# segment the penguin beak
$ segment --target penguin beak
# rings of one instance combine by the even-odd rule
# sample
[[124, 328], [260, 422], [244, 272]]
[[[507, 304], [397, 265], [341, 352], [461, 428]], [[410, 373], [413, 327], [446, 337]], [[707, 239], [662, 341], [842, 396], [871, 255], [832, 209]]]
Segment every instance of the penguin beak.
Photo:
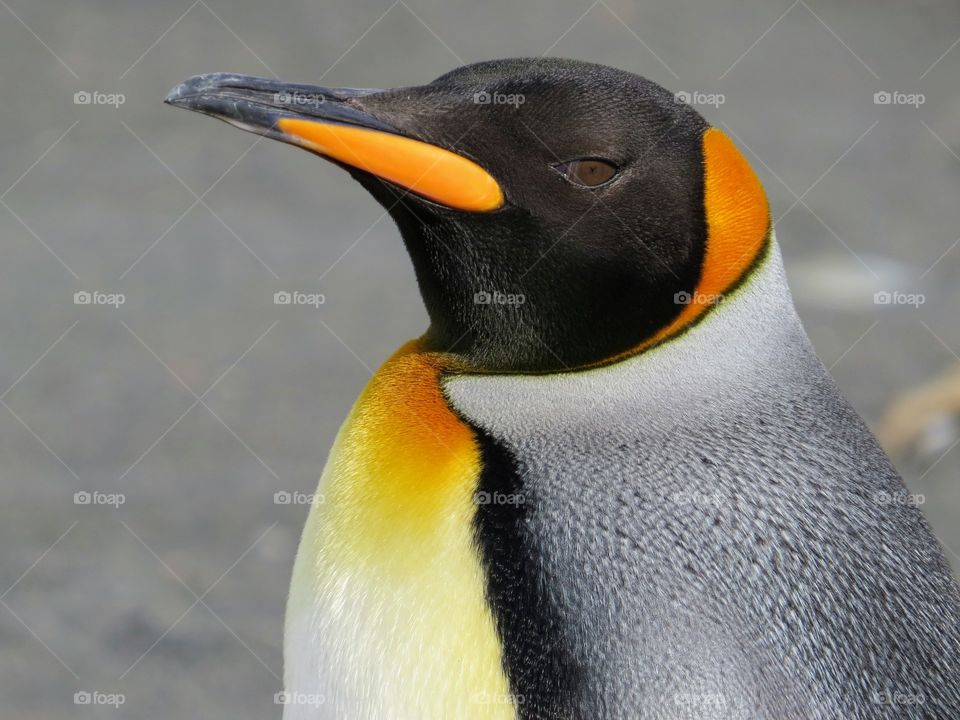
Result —
[[504, 195], [497, 181], [476, 162], [445, 148], [403, 135], [387, 121], [362, 108], [358, 100], [382, 91], [368, 89], [336, 88], [284, 83], [270, 79], [222, 73], [195, 76], [175, 87], [165, 99], [165, 103], [216, 117], [242, 129], [306, 149], [336, 162], [368, 173], [426, 199], [453, 209], [472, 212], [490, 212], [504, 206]]

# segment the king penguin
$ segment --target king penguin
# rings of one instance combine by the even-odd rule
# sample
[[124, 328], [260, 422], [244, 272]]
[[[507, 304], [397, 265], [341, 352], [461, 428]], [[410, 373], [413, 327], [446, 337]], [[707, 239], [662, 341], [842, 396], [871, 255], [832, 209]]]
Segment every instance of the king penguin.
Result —
[[337, 434], [296, 556], [285, 621], [283, 718], [472, 719], [954, 719], [960, 717], [960, 595], [941, 549], [889, 460], [818, 360], [793, 308], [762, 184], [729, 137], [657, 84], [625, 71], [569, 60], [540, 58], [484, 62], [459, 68], [421, 86], [384, 90], [328, 88], [222, 73], [197, 76], [176, 87], [166, 101], [305, 149], [341, 165], [384, 206], [396, 223], [413, 263], [430, 324], [423, 336], [402, 346], [373, 376]]

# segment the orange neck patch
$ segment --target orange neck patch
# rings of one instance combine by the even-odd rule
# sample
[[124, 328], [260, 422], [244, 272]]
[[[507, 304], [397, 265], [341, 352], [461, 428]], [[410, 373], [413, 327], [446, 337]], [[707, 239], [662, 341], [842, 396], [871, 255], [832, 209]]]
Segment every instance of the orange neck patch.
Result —
[[376, 372], [358, 400], [337, 442], [340, 451], [332, 454], [333, 471], [340, 481], [329, 488], [334, 505], [343, 511], [340, 520], [359, 521], [362, 528], [342, 529], [373, 556], [393, 553], [399, 536], [416, 545], [436, 547], [450, 530], [449, 523], [454, 516], [467, 528], [472, 522], [472, 495], [480, 469], [479, 449], [471, 429], [452, 412], [440, 389], [440, 376], [449, 363], [449, 356], [424, 351], [419, 339], [406, 343]]
[[704, 206], [707, 228], [707, 240], [700, 278], [693, 293], [674, 320], [640, 345], [631, 354], [644, 350], [685, 330], [705, 314], [710, 308], [723, 300], [725, 294], [743, 278], [764, 250], [768, 242], [771, 221], [768, 202], [761, 183], [747, 161], [726, 134], [715, 128], [709, 128], [703, 135], [705, 190]]

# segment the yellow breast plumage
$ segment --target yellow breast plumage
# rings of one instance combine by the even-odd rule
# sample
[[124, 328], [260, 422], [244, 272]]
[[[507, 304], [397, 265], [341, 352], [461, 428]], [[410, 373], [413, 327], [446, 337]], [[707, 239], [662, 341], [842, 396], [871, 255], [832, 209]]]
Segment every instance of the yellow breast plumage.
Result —
[[423, 352], [417, 340], [402, 347], [372, 378], [341, 429], [329, 459], [302, 540], [291, 587], [286, 634], [287, 691], [323, 695], [324, 704], [357, 717], [514, 717], [492, 616], [485, 601], [485, 581], [474, 539], [474, 495], [480, 472], [480, 452], [472, 431], [449, 407], [439, 385], [445, 357]]

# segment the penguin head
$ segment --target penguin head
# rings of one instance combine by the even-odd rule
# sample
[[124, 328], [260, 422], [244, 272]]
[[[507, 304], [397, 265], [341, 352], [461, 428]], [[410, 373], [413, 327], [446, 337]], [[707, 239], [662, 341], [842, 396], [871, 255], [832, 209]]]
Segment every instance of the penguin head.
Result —
[[575, 61], [543, 58], [484, 62], [459, 68], [425, 85], [386, 90], [329, 88], [220, 73], [195, 77], [176, 87], [165, 101], [223, 119], [239, 127], [308, 149], [344, 167], [383, 205], [397, 223], [411, 258], [431, 323], [423, 341], [427, 349], [455, 354], [465, 367], [487, 372], [553, 372], [608, 363], [678, 334], [702, 316], [746, 275], [769, 241], [770, 223], [766, 198], [754, 173], [727, 137], [663, 87], [629, 72]]

